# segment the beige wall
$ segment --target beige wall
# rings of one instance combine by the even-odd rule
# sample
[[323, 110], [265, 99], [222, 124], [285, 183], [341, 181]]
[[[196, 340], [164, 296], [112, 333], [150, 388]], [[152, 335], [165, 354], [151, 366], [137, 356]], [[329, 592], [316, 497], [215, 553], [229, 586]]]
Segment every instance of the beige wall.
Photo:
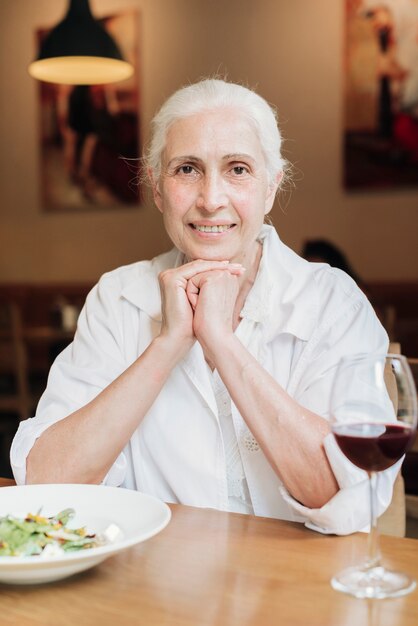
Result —
[[[147, 139], [149, 122], [158, 105], [178, 86], [215, 72], [228, 73], [229, 78], [255, 86], [279, 111], [286, 142], [286, 156], [296, 165], [295, 188], [280, 208], [278, 203], [272, 213], [273, 221], [285, 242], [298, 250], [304, 238], [322, 236], [331, 238], [345, 249], [358, 272], [367, 280], [418, 280], [418, 191], [345, 194], [341, 185], [342, 58], [343, 0], [209, 0], [91, 0], [91, 6], [97, 16], [128, 7], [136, 7], [141, 11], [142, 85], [142, 134]], [[56, 23], [66, 9], [66, 0], [0, 0], [0, 138], [1, 223], [0, 228], [0, 281], [95, 281], [101, 273], [116, 266], [151, 256], [168, 247], [169, 243], [162, 230], [159, 214], [148, 199], [140, 209], [55, 215], [43, 213], [39, 197], [39, 156], [37, 142], [37, 111], [36, 86], [25, 70], [34, 54], [34, 27]]]

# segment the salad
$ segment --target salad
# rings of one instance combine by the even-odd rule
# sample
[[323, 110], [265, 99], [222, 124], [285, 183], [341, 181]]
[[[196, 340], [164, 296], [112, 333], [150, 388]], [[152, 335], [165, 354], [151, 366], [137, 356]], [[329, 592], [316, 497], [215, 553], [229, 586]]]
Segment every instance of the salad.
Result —
[[36, 555], [51, 556], [93, 548], [106, 543], [106, 537], [90, 533], [84, 527], [73, 529], [67, 527], [67, 522], [76, 515], [74, 509], [68, 508], [51, 517], [40, 516], [40, 511], [36, 514], [29, 513], [25, 518], [19, 518], [8, 515], [0, 518], [0, 556], [32, 556]]

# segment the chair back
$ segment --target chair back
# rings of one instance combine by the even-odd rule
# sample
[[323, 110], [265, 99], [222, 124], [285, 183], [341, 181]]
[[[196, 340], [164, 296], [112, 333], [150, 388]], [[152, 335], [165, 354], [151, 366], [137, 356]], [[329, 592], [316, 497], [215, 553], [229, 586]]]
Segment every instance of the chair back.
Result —
[[9, 380], [10, 384], [4, 386], [3, 393], [0, 393], [0, 412], [17, 414], [19, 420], [23, 420], [30, 416], [30, 397], [28, 379], [27, 354], [23, 336], [21, 313], [19, 307], [15, 302], [0, 302], [0, 373], [4, 381]]
[[[418, 358], [416, 358], [408, 357], [407, 361], [411, 370], [417, 392], [418, 392]], [[415, 441], [413, 445], [411, 450], [416, 453], [418, 453], [418, 436], [416, 436]]]
[[[381, 533], [390, 535], [404, 537], [406, 530], [406, 514], [405, 491], [404, 480], [400, 471], [394, 483], [392, 499], [390, 504], [386, 511], [378, 520], [378, 526]], [[385, 380], [387, 389], [391, 400], [396, 411], [398, 402], [398, 397], [396, 381], [393, 373], [391, 369], [386, 366], [385, 373]], [[394, 354], [401, 354], [400, 344], [391, 342], [389, 346], [389, 353]]]

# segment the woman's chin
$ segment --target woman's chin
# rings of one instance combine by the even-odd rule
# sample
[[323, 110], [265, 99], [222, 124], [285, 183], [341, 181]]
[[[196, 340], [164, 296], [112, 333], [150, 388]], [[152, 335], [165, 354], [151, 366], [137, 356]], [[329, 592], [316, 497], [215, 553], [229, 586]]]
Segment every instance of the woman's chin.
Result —
[[233, 256], [230, 246], [222, 246], [217, 247], [213, 246], [194, 246], [183, 249], [184, 257], [189, 261], [197, 260], [218, 261], [232, 260]]

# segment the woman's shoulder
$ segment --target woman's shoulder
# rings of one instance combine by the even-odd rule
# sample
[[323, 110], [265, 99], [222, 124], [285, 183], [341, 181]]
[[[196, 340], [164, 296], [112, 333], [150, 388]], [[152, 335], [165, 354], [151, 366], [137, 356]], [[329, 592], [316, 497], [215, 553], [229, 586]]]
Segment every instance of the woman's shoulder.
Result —
[[125, 301], [139, 307], [143, 301], [158, 301], [159, 295], [158, 274], [165, 269], [174, 266], [179, 253], [175, 248], [148, 260], [143, 260], [119, 267], [103, 274], [87, 296], [86, 305], [88, 310], [95, 311], [99, 309], [106, 310], [114, 310], [116, 315]]
[[324, 263], [307, 262], [309, 267], [308, 271], [315, 303], [315, 307], [319, 321], [325, 322], [328, 320], [341, 318], [351, 311], [354, 312], [360, 309], [368, 309], [370, 303], [364, 293], [352, 278], [344, 271]]
[[360, 297], [365, 295], [352, 277], [342, 270], [331, 266], [325, 263], [306, 262], [309, 264], [312, 278], [318, 289], [318, 290], [326, 292], [330, 291], [341, 294], [342, 297], [360, 296]]
[[151, 259], [138, 261], [133, 263], [121, 266], [103, 274], [96, 285], [97, 288], [104, 289], [117, 290], [121, 292], [126, 288], [133, 283], [140, 283], [146, 276], [147, 280], [154, 275], [156, 280], [160, 272], [174, 265], [178, 254], [177, 249], [173, 249], [157, 256]]
[[335, 301], [340, 299], [346, 301], [352, 298], [364, 298], [364, 294], [352, 278], [342, 270], [332, 267], [328, 264], [308, 261], [299, 255], [291, 248], [282, 243], [275, 232], [272, 239], [273, 245], [269, 254], [269, 259], [273, 273], [277, 274], [277, 282], [282, 297], [299, 296], [304, 300]]

